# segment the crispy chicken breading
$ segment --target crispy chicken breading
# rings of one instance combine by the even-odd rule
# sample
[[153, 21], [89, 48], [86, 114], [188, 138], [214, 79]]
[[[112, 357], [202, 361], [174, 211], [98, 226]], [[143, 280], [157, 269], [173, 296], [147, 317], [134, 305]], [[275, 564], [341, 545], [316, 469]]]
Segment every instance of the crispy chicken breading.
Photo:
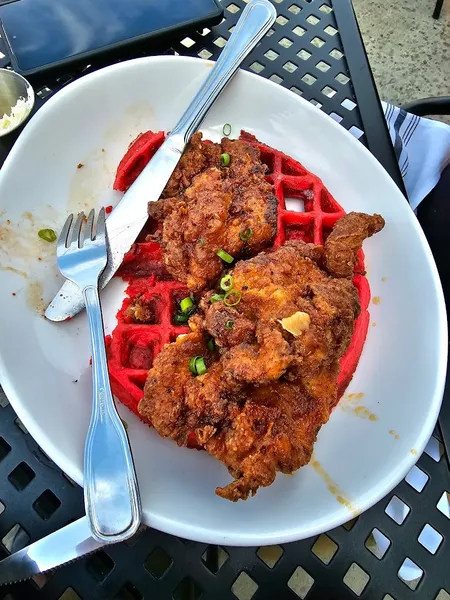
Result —
[[357, 252], [362, 246], [363, 240], [382, 230], [385, 224], [383, 217], [376, 214], [372, 216], [362, 213], [352, 212], [337, 222], [325, 243], [325, 247], [323, 259], [323, 264], [326, 271], [335, 277], [351, 277], [353, 273], [357, 260]]
[[[222, 152], [220, 144], [208, 142], [206, 143], [202, 141], [202, 134], [196, 131], [193, 135], [188, 145], [164, 190], [162, 196], [163, 199], [173, 198], [190, 186], [194, 177], [203, 171], [211, 167], [218, 167], [220, 164], [220, 155]], [[149, 206], [150, 211], [159, 204], [153, 201]]]
[[[199, 291], [219, 275], [223, 267], [223, 261], [216, 253], [222, 249], [233, 257], [252, 256], [270, 243], [276, 231], [277, 202], [272, 186], [265, 179], [266, 167], [260, 162], [259, 150], [238, 140], [233, 141], [225, 138], [221, 145], [201, 142], [201, 134], [196, 134], [182, 159], [183, 165], [175, 171], [160, 201], [149, 204], [149, 216], [163, 224], [160, 239], [163, 250], [163, 260], [169, 272], [178, 280], [186, 283], [191, 290]], [[220, 153], [230, 154], [230, 165], [222, 168], [219, 161]], [[169, 196], [169, 192], [174, 192], [174, 196]]]
[[[351, 279], [333, 277], [321, 268], [325, 256], [333, 260], [333, 239], [322, 248], [299, 242], [289, 242], [274, 252], [262, 253], [250, 260], [238, 262], [231, 272], [232, 288], [227, 298], [211, 303], [212, 290], [203, 296], [197, 314], [190, 319], [191, 333], [166, 346], [156, 358], [145, 385], [144, 397], [139, 404], [139, 414], [151, 421], [160, 435], [174, 439], [179, 445], [186, 445], [190, 436], [194, 433], [198, 444], [225, 464], [235, 481], [224, 487], [215, 489], [217, 494], [233, 501], [246, 498], [260, 487], [270, 485], [278, 472], [291, 473], [309, 462], [318, 430], [328, 419], [330, 408], [336, 401], [339, 363], [351, 340], [355, 320], [360, 310], [358, 295]], [[368, 234], [376, 227], [370, 220], [380, 223], [377, 217], [347, 215], [335, 227], [347, 232], [353, 255], [347, 254], [352, 264], [364, 237], [360, 233], [362, 226]], [[194, 356], [203, 356], [208, 372], [196, 377], [189, 371], [189, 361]], [[358, 232], [360, 242], [356, 244], [350, 228], [345, 228], [346, 219]], [[209, 350], [207, 342], [213, 337], [217, 348]], [[342, 255], [342, 243], [337, 254]]]
[[[156, 358], [145, 387], [145, 397], [138, 406], [140, 414], [151, 421], [160, 435], [174, 439], [180, 445], [186, 445], [193, 431], [198, 443], [227, 466], [235, 481], [225, 487], [218, 487], [215, 493], [234, 502], [256, 493], [258, 487], [273, 484], [277, 471], [291, 473], [309, 462], [316, 437], [321, 425], [328, 420], [330, 406], [337, 394], [336, 383], [338, 364], [313, 377], [292, 382], [281, 380], [262, 385], [246, 385], [231, 383], [224, 370], [219, 354], [208, 351], [203, 333], [196, 331], [167, 346]], [[206, 375], [193, 377], [188, 366], [190, 357], [202, 354], [209, 366]]]

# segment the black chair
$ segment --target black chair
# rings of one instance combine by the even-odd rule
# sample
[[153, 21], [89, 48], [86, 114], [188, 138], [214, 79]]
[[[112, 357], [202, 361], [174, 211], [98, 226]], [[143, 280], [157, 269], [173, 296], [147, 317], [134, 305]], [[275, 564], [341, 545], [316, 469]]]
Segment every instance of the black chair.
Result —
[[402, 106], [403, 109], [418, 116], [437, 115], [450, 115], [450, 96], [444, 96], [442, 97], [431, 97], [410, 102]]
[[441, 12], [444, 0], [437, 0], [433, 14], [433, 18], [435, 19], [439, 19]]
[[[450, 230], [450, 163], [444, 170], [437, 185], [419, 205], [417, 213], [418, 219], [424, 231], [435, 259], [441, 280], [448, 311], [450, 317], [450, 254], [449, 250]], [[450, 115], [450, 96], [440, 98], [427, 98], [406, 104], [402, 108], [419, 116], [434, 115]], [[450, 356], [449, 361], [447, 379], [443, 402], [439, 418], [439, 424], [447, 456], [450, 457]]]

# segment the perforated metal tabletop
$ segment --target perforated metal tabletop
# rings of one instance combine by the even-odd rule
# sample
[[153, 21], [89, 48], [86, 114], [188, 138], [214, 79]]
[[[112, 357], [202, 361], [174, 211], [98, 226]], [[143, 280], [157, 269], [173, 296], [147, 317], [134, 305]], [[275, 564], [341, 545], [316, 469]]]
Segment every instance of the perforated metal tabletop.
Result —
[[[393, 492], [366, 513], [325, 535], [286, 545], [262, 548], [242, 548], [220, 547], [188, 541], [144, 528], [129, 543], [109, 547], [77, 562], [29, 581], [0, 589], [0, 600], [56, 599], [61, 600], [91, 600], [103, 598], [122, 600], [161, 599], [189, 600], [210, 599], [268, 600], [281, 599], [344, 600], [351, 598], [386, 600], [414, 599], [450, 600], [450, 571], [447, 566], [450, 538], [450, 480], [448, 460], [437, 430], [417, 464]], [[275, 25], [259, 46], [244, 63], [244, 67], [276, 82], [299, 94], [329, 114], [367, 146], [401, 187], [401, 179], [351, 5], [350, 0], [274, 0], [279, 15]], [[21, 424], [5, 396], [0, 395], [0, 559], [78, 518], [84, 513], [82, 492], [42, 451]], [[121, 59], [142, 55], [176, 53], [215, 59], [226, 42], [244, 6], [244, 0], [223, 0], [225, 20], [216, 27], [191, 34], [170, 44], [124, 53]], [[108, 64], [107, 59], [100, 59], [71, 71], [30, 77], [37, 94], [36, 111], [54, 93], [81, 75]], [[1, 165], [17, 136], [0, 139], [0, 161]], [[0, 44], [0, 66], [7, 66], [7, 56], [2, 56]]]

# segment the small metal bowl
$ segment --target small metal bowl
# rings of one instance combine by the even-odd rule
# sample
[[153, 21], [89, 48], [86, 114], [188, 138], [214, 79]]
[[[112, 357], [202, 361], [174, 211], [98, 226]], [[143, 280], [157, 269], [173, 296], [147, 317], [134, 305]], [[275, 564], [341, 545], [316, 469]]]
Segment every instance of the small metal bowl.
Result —
[[20, 75], [8, 69], [0, 69], [0, 120], [5, 115], [10, 116], [19, 99], [22, 98], [27, 102], [27, 109], [21, 116], [20, 120], [16, 123], [5, 129], [0, 127], [0, 137], [7, 135], [19, 127], [28, 117], [33, 107], [35, 99], [34, 90], [26, 79]]

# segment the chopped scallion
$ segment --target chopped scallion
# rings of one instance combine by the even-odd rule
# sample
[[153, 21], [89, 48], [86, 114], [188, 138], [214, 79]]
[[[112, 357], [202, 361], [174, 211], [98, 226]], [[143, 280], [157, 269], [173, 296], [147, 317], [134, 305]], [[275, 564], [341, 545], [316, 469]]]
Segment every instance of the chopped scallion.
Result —
[[213, 337], [212, 337], [208, 340], [207, 344], [208, 350], [212, 352], [217, 350], [217, 346]]
[[199, 356], [194, 356], [190, 359], [189, 364], [189, 369], [192, 374], [197, 376], [198, 375], [203, 375], [207, 370], [205, 362], [203, 357]]
[[224, 297], [224, 304], [227, 306], [236, 306], [241, 300], [242, 295], [239, 291], [232, 289], [227, 292]]
[[233, 329], [234, 325], [234, 321], [232, 320], [228, 320], [225, 325], [225, 329], [228, 330], [229, 330]]
[[224, 136], [230, 136], [232, 129], [231, 125], [228, 123], [227, 123], [223, 126], [223, 130], [222, 131]]
[[191, 298], [192, 297], [187, 297], [182, 300], [181, 299], [180, 305], [181, 311], [184, 313], [188, 313], [190, 309], [194, 306], [194, 304]]
[[195, 367], [197, 374], [198, 375], [202, 375], [207, 372], [207, 368], [203, 357], [200, 357], [196, 359], [195, 363]]
[[210, 302], [213, 303], [224, 299], [224, 294], [213, 294], [210, 298]]
[[225, 291], [226, 292], [231, 289], [232, 289], [233, 285], [233, 277], [229, 274], [228, 274], [221, 278], [220, 285], [221, 289]]
[[243, 242], [246, 242], [252, 237], [253, 233], [253, 229], [252, 231], [251, 227], [240, 232], [239, 236], [240, 238]]
[[220, 155], [220, 157], [221, 165], [225, 167], [229, 166], [230, 164], [231, 158], [229, 154], [228, 153], [224, 153]]
[[193, 356], [189, 361], [189, 369], [192, 374], [196, 375], [197, 373], [196, 374], [195, 364], [197, 359], [202, 357], [198, 356]]
[[47, 228], [48, 229], [42, 229], [38, 231], [38, 236], [43, 240], [50, 243], [56, 241], [57, 237], [55, 231], [51, 229]]
[[219, 249], [216, 254], [225, 262], [229, 264], [230, 264], [233, 262], [234, 258], [224, 250], [223, 249]]
[[177, 313], [176, 313], [174, 318], [175, 324], [186, 324], [189, 318], [189, 314]]

